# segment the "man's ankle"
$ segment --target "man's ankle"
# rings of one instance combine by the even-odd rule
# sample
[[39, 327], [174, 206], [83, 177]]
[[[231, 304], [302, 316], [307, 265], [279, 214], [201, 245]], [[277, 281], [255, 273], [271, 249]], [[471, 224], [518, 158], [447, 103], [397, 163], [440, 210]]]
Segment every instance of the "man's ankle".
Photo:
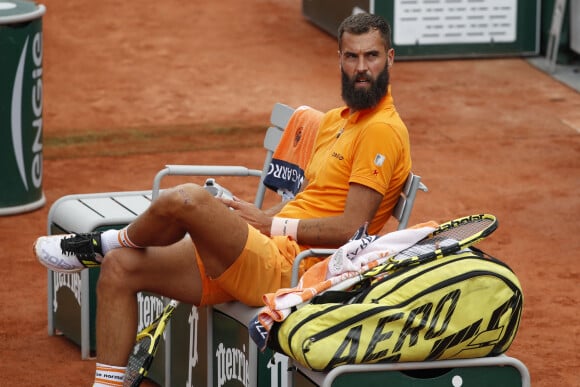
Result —
[[95, 377], [93, 387], [105, 387], [118, 386], [122, 387], [125, 375], [126, 367], [115, 366], [98, 363], [96, 365]]

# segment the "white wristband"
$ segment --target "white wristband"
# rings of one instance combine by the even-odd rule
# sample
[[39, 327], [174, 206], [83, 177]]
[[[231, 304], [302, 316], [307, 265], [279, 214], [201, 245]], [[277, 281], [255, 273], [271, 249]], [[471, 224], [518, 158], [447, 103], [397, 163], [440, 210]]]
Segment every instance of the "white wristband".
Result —
[[271, 229], [270, 234], [272, 236], [288, 236], [297, 241], [297, 235], [298, 225], [300, 220], [298, 219], [274, 217], [272, 221]]

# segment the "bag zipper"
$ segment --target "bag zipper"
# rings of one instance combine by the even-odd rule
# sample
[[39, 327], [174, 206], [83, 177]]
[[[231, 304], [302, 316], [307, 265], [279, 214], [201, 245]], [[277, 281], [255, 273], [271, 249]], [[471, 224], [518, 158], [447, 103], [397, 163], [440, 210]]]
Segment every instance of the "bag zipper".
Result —
[[[437, 283], [401, 303], [396, 305], [398, 307], [403, 306], [426, 294], [440, 289], [464, 280], [478, 276], [490, 276], [495, 277], [501, 280], [513, 291], [519, 291], [516, 285], [510, 280], [501, 274], [486, 270], [473, 270], [447, 279]], [[373, 299], [369, 302], [365, 302], [370, 304], [378, 303], [382, 299], [388, 296], [409, 281], [402, 281], [397, 284], [398, 286], [392, 288], [386, 293], [379, 297]]]
[[[441, 262], [437, 265], [431, 267], [420, 271], [406, 278], [392, 286], [388, 293], [390, 293], [398, 289], [418, 277], [423, 275], [428, 272], [459, 261], [467, 259], [474, 259], [490, 261], [504, 267], [512, 272], [510, 268], [502, 262], [490, 256], [490, 259], [474, 254], [475, 255], [460, 256], [455, 259]], [[406, 270], [395, 272], [395, 275], [389, 275], [380, 280], [376, 283], [371, 285], [366, 291], [360, 293], [352, 303], [361, 303], [375, 287], [383, 282], [392, 280], [398, 276], [403, 274], [415, 267], [410, 267]]]

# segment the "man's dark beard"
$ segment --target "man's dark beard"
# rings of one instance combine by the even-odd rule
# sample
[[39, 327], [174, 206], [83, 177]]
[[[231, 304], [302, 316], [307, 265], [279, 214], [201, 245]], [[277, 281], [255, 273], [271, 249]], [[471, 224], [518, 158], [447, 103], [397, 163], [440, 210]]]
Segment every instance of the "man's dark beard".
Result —
[[346, 73], [341, 69], [342, 79], [342, 97], [347, 106], [352, 109], [357, 111], [375, 107], [386, 94], [389, 83], [389, 73], [388, 68], [386, 65], [384, 69], [379, 75], [376, 80], [369, 79], [370, 83], [370, 87], [368, 90], [363, 88], [355, 88], [356, 78], [350, 79]]

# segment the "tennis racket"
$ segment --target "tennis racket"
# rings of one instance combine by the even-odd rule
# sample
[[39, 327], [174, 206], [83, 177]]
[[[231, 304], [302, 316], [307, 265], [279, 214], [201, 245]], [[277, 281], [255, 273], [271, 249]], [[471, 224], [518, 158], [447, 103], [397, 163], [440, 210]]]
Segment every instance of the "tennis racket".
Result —
[[345, 291], [357, 289], [368, 285], [368, 280], [374, 281], [389, 275], [398, 269], [427, 262], [447, 256], [469, 247], [480, 241], [497, 229], [498, 222], [495, 216], [490, 214], [477, 214], [456, 219], [444, 223], [423, 239], [412, 246], [389, 258], [384, 262], [360, 274], [336, 284], [330, 289], [318, 295], [310, 302], [315, 303], [335, 302], [333, 298], [341, 299], [345, 298]]
[[494, 215], [488, 214], [476, 214], [452, 220], [442, 224], [434, 231], [425, 238], [414, 245], [391, 257], [385, 262], [363, 273], [364, 278], [374, 277], [382, 273], [388, 272], [409, 266], [427, 262], [447, 256], [469, 247], [482, 240], [488, 236], [497, 229], [498, 225], [497, 219]]
[[162, 314], [154, 321], [150, 325], [146, 327], [137, 334], [136, 341], [133, 351], [129, 358], [125, 375], [124, 386], [136, 387], [140, 385], [144, 378], [147, 374], [155, 356], [161, 338], [167, 325], [171, 318], [173, 313], [179, 304], [177, 300], [171, 300], [165, 307]]

